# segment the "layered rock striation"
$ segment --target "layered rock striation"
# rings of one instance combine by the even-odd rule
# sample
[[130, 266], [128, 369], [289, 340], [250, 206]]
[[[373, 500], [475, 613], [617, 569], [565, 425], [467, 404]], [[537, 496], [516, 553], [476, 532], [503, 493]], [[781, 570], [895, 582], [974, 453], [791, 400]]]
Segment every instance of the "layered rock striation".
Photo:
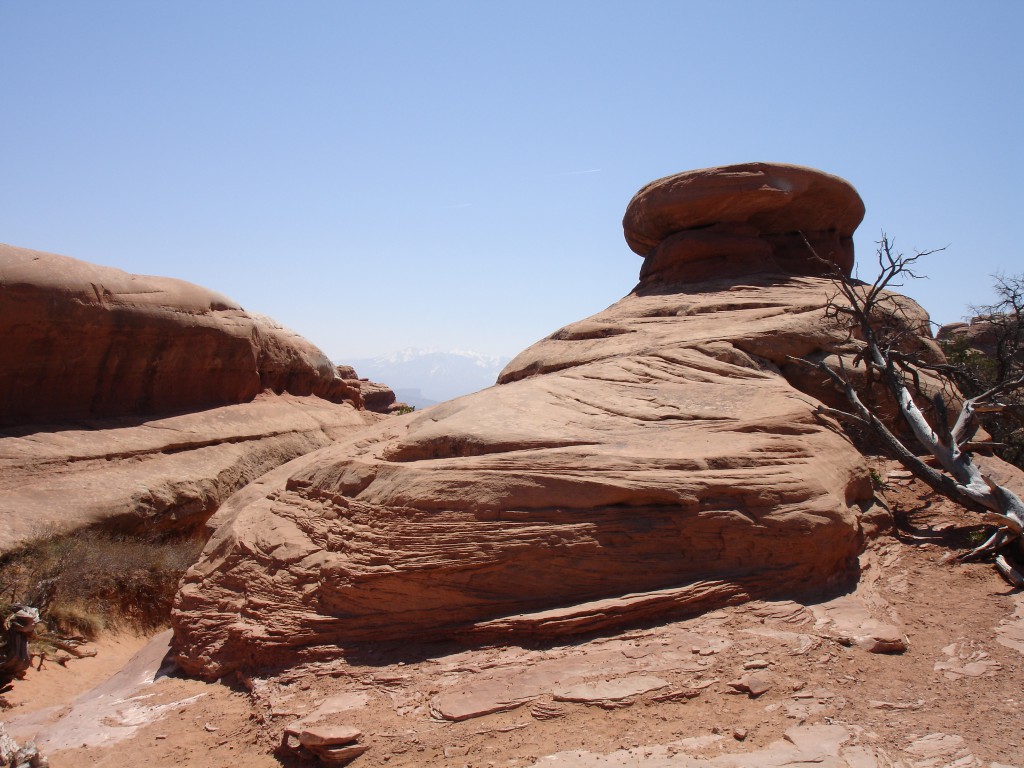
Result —
[[845, 180], [810, 168], [772, 163], [752, 163], [684, 172], [649, 183], [636, 194], [628, 206], [622, 225], [629, 248], [645, 258], [640, 280], [666, 282], [712, 278], [774, 269], [784, 273], [822, 275], [836, 269], [849, 275], [854, 259], [852, 235], [866, 211], [858, 194]]
[[252, 402], [136, 422], [124, 419], [96, 420], [49, 430], [0, 433], [0, 554], [32, 539], [96, 527], [122, 534], [148, 536], [202, 534], [207, 519], [235, 492], [277, 467], [375, 423], [378, 419], [348, 403], [336, 404], [311, 396], [261, 394]]
[[[824, 314], [834, 285], [819, 275], [823, 256], [849, 269], [850, 236], [864, 207], [848, 183], [810, 169], [760, 164], [686, 173], [688, 195], [674, 199], [677, 176], [642, 189], [627, 213], [627, 239], [647, 253], [641, 282], [629, 295], [602, 313], [561, 329], [516, 357], [490, 389], [387, 422], [294, 462], [232, 500], [217, 514], [217, 531], [181, 586], [174, 615], [176, 656], [187, 671], [204, 676], [329, 656], [362, 642], [444, 636], [549, 637], [694, 611], [760, 596], [797, 595], [831, 588], [851, 575], [867, 529], [878, 514], [863, 457], [838, 428], [814, 413], [819, 401], [800, 388], [807, 377], [785, 375], [792, 356], [816, 359], [843, 352], [847, 338]], [[699, 246], [676, 246], [695, 232]]]
[[347, 365], [339, 365], [336, 369], [337, 373], [347, 387], [358, 393], [362, 405], [366, 410], [384, 414], [401, 412], [407, 410], [411, 410], [407, 404], [398, 401], [395, 391], [385, 384], [372, 381], [364, 377], [359, 377], [354, 368]]
[[227, 497], [270, 470], [380, 420], [364, 408], [359, 382], [346, 382], [322, 352], [306, 340], [265, 317], [245, 311], [229, 298], [181, 280], [133, 275], [62, 256], [0, 245], [0, 484], [0, 553], [33, 539], [95, 526], [143, 535], [196, 533]]

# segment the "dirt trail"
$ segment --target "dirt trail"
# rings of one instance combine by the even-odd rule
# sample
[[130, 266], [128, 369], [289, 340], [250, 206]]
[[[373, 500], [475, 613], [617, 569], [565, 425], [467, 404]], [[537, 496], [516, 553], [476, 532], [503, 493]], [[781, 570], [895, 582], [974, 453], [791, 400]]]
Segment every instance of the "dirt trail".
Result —
[[70, 660], [64, 667], [55, 661], [45, 661], [41, 671], [33, 667], [5, 698], [15, 708], [11, 711], [20, 715], [56, 705], [63, 706], [76, 697], [104, 681], [116, 673], [149, 641], [149, 637], [128, 633], [117, 633], [104, 636], [96, 642], [88, 644], [83, 650], [96, 650], [96, 656]]

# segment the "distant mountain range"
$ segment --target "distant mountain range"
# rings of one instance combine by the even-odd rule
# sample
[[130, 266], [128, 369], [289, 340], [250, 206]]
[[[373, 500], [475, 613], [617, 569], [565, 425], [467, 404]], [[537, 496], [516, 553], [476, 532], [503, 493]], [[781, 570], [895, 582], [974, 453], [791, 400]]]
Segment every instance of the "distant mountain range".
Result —
[[499, 373], [512, 358], [495, 356], [460, 350], [420, 350], [411, 348], [377, 357], [347, 360], [340, 363], [353, 366], [358, 375], [387, 385], [395, 391], [398, 400], [422, 408], [488, 387], [494, 384]]

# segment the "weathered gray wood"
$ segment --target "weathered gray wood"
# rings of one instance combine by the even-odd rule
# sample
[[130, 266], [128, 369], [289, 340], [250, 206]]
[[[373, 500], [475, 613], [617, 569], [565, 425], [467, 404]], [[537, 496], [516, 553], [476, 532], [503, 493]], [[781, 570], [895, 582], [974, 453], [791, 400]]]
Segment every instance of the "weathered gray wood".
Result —
[[[1000, 382], [979, 396], [964, 400], [953, 427], [949, 429], [945, 402], [936, 396], [933, 404], [940, 424], [933, 426], [916, 402], [907, 382], [909, 376], [916, 381], [918, 369], [912, 358], [896, 349], [894, 341], [884, 339], [876, 329], [893, 326], [888, 321], [900, 315], [900, 304], [886, 289], [898, 285], [901, 277], [918, 277], [913, 271], [915, 261], [931, 252], [921, 252], [909, 257], [894, 251], [884, 234], [877, 252], [880, 274], [871, 285], [863, 284], [839, 272], [832, 272], [837, 291], [827, 310], [831, 317], [848, 329], [851, 343], [858, 349], [855, 361], [862, 362], [884, 383], [897, 404], [903, 418], [920, 444], [935, 458], [943, 471], [938, 471], [929, 466], [904, 444], [861, 400], [842, 363], [838, 372], [821, 362], [801, 361], [822, 371], [835, 383], [852, 407], [852, 414], [821, 406], [818, 413], [871, 427], [898, 460], [917, 477], [937, 491], [977, 511], [987, 511], [989, 520], [998, 526], [989, 539], [962, 557], [966, 558], [990, 553], [1021, 539], [1024, 528], [1024, 501], [1012, 491], [986, 475], [972, 459], [971, 442], [979, 428], [977, 413], [996, 411], [1002, 407], [997, 398], [1024, 386], [1024, 376]], [[1021, 575], [1002, 557], [996, 567], [1012, 584]], [[922, 366], [934, 372], [937, 366]]]

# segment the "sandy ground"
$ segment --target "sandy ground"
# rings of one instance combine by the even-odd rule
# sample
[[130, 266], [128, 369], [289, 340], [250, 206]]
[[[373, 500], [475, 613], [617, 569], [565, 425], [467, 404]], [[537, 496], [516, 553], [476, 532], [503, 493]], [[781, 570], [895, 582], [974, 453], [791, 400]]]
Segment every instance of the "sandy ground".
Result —
[[[52, 766], [267, 766], [316, 764], [308, 750], [274, 751], [287, 728], [301, 718], [307, 728], [348, 725], [359, 729], [365, 751], [351, 766], [547, 767], [794, 766], [909, 768], [1024, 766], [1024, 741], [1019, 714], [1024, 698], [1024, 596], [1008, 587], [989, 564], [948, 564], [946, 553], [971, 543], [964, 513], [896, 472], [891, 475], [887, 497], [903, 521], [897, 531], [874, 542], [864, 557], [857, 592], [823, 604], [760, 603], [717, 611], [694, 619], [584, 639], [570, 645], [468, 649], [456, 646], [381, 647], [364, 657], [296, 668], [227, 686], [156, 674], [162, 658], [159, 643], [140, 649], [142, 639], [118, 637], [101, 640], [97, 657], [33, 672], [7, 699], [15, 706], [0, 714], [21, 741], [35, 729]], [[866, 647], [889, 627], [907, 646], [902, 653], [871, 653]], [[115, 670], [134, 670], [100, 695], [82, 692]], [[755, 697], [729, 684], [754, 674], [768, 689]], [[74, 742], [91, 731], [103, 731], [90, 747]], [[79, 730], [67, 727], [77, 709]]]
[[56, 705], [65, 705], [79, 695], [87, 691], [110, 677], [120, 669], [149, 641], [149, 637], [126, 633], [105, 635], [97, 642], [84, 646], [82, 650], [96, 651], [96, 656], [70, 660], [64, 666], [54, 661], [45, 661], [41, 670], [33, 667], [5, 698], [19, 715]]

